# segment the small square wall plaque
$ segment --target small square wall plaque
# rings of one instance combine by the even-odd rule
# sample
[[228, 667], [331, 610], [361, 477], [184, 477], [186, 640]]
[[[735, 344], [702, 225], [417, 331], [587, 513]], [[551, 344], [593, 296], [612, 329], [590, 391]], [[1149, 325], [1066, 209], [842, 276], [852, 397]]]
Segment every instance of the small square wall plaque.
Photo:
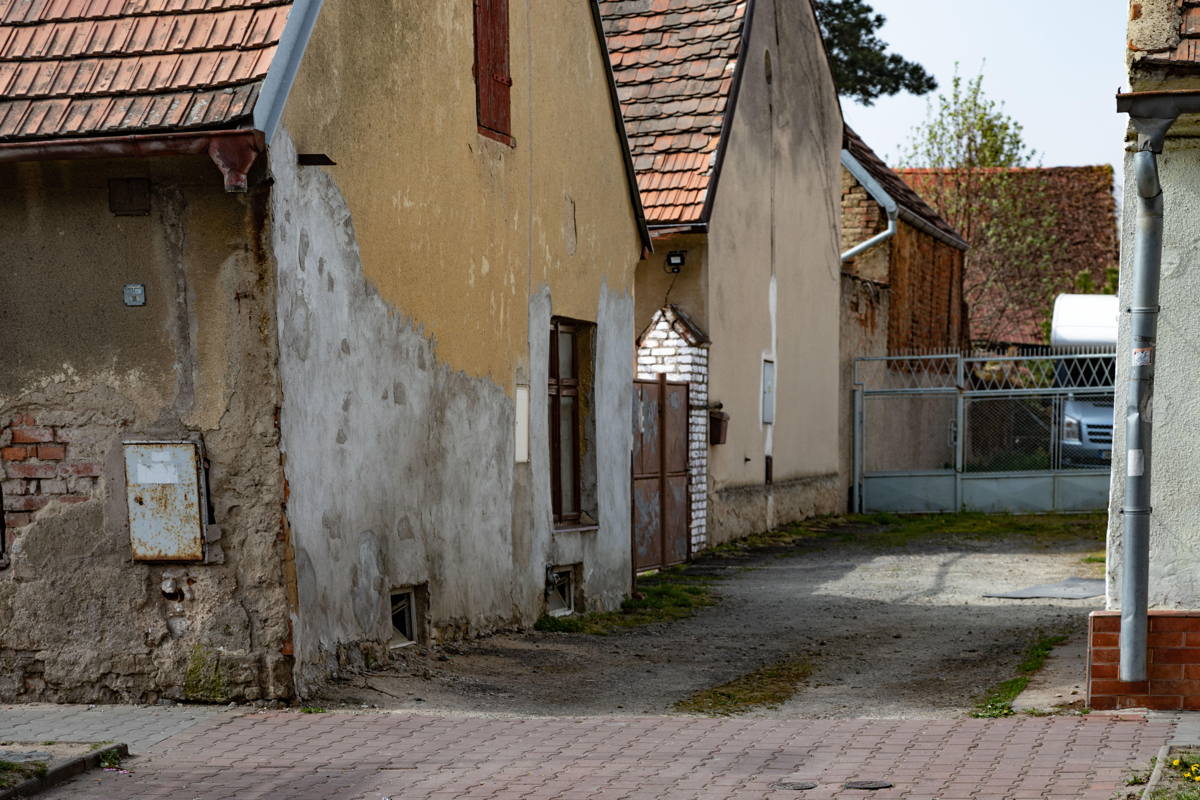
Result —
[[123, 294], [124, 304], [129, 307], [138, 307], [146, 305], [146, 288], [144, 284], [128, 284], [123, 287]]

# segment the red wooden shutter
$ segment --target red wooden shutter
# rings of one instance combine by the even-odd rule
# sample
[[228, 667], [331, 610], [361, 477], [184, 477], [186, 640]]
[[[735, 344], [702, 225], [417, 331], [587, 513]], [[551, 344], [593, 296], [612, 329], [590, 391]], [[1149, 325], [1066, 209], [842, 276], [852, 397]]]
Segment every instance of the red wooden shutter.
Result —
[[475, 43], [476, 51], [475, 72], [477, 92], [477, 113], [479, 126], [511, 143], [511, 116], [510, 99], [512, 82], [510, 73], [509, 48], [508, 0], [475, 0]]

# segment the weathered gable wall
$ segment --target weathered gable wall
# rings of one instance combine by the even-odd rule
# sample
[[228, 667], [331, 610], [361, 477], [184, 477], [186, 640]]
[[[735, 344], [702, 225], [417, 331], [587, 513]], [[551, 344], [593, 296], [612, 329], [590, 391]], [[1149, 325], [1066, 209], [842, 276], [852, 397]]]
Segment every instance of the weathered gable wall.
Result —
[[[218, 701], [291, 696], [285, 545], [281, 542], [279, 508], [282, 492], [274, 420], [278, 399], [274, 359], [273, 275], [259, 245], [262, 195], [227, 196], [219, 173], [207, 159], [173, 159], [0, 165], [0, 327], [5, 353], [0, 363], [0, 442], [12, 566], [0, 572], [0, 699], [70, 702], [151, 702], [160, 697]], [[213, 514], [223, 536], [209, 556], [223, 552], [223, 564], [136, 564], [131, 557], [121, 442], [131, 440], [180, 440], [199, 436], [205, 445]], [[118, 217], [109, 212], [108, 179], [149, 177], [152, 187], [150, 216]], [[146, 306], [125, 307], [121, 289], [126, 283], [146, 284]]]
[[[716, 543], [838, 506], [838, 395], [840, 159], [842, 120], [810, 4], [756, 2], [741, 83], [709, 230], [710, 402], [722, 402], [730, 417], [729, 444], [712, 448], [710, 541]], [[778, 382], [775, 425], [762, 424], [762, 359], [775, 359]], [[765, 456], [772, 456], [774, 486], [765, 487]]]
[[[542, 612], [547, 565], [578, 565], [587, 607], [613, 607], [629, 584], [629, 470], [633, 319], [632, 279], [641, 248], [607, 87], [605, 67], [587, 3], [510, 2], [513, 148], [477, 134], [471, 3], [373, 2], [370, 14], [348, 4], [325, 5], [270, 157], [277, 182], [273, 211], [275, 248], [280, 267], [280, 332], [284, 398], [282, 426], [290, 494], [287, 516], [297, 551], [300, 604], [297, 639], [302, 691], [388, 638], [387, 593], [404, 585], [427, 585], [427, 623], [434, 638], [529, 624]], [[594, 323], [594, 437], [584, 455], [595, 478], [598, 531], [552, 533], [546, 391], [550, 321], [554, 314]], [[529, 389], [529, 462], [514, 463], [517, 387]], [[338, 167], [296, 169], [296, 151], [329, 153]]]

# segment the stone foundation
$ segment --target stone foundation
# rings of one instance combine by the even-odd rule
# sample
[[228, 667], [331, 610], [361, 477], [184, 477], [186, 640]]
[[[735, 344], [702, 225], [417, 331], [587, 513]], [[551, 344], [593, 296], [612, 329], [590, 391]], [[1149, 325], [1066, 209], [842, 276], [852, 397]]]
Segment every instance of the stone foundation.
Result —
[[771, 530], [818, 515], [836, 513], [842, 506], [840, 478], [837, 474], [827, 474], [776, 482], [771, 485], [758, 484], [749, 486], [720, 488], [711, 495], [708, 530], [709, 546]]
[[1091, 613], [1089, 632], [1088, 706], [1096, 710], [1147, 708], [1157, 710], [1200, 710], [1200, 610], [1151, 610], [1149, 617], [1148, 650], [1148, 680], [1137, 682], [1118, 681], [1120, 611], [1099, 611]]

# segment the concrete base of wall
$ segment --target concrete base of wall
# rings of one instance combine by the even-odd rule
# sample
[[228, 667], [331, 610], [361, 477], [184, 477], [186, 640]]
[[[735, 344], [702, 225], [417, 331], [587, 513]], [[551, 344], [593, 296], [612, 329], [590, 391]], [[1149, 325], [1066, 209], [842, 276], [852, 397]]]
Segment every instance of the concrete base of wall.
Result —
[[812, 476], [771, 484], [724, 488], [710, 494], [708, 533], [708, 546], [759, 533], [818, 515], [834, 513], [843, 505], [839, 475], [832, 474]]
[[1139, 682], [1118, 681], [1120, 611], [1098, 611], [1091, 614], [1089, 632], [1088, 705], [1097, 710], [1144, 708], [1159, 710], [1200, 710], [1200, 610], [1151, 610], [1149, 621], [1148, 648], [1148, 680]]

